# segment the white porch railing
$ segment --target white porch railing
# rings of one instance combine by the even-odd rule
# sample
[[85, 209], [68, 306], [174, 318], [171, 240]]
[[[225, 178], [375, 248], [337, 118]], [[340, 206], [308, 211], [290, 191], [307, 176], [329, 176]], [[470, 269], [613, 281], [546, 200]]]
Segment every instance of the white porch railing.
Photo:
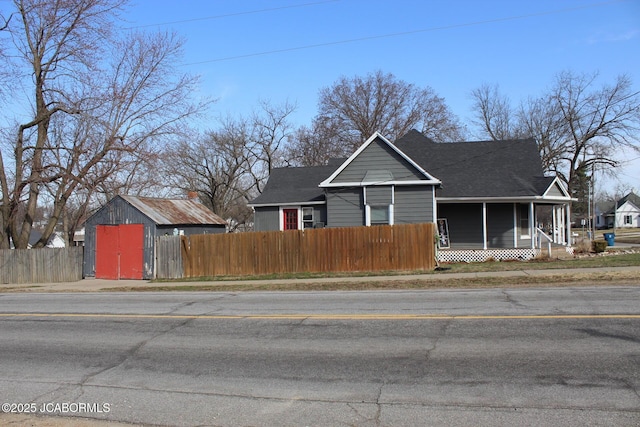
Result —
[[547, 235], [542, 229], [538, 228], [536, 228], [536, 244], [537, 248], [543, 249], [542, 248], [543, 243], [546, 243], [548, 256], [551, 257], [552, 253], [552, 246], [553, 238]]

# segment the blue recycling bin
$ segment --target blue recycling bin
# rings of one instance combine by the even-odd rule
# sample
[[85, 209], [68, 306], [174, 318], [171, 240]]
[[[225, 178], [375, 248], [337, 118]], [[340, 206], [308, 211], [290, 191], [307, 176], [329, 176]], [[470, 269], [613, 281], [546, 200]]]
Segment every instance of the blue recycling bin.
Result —
[[614, 246], [615, 240], [615, 234], [613, 233], [604, 233], [604, 238], [607, 242], [607, 245], [610, 246]]

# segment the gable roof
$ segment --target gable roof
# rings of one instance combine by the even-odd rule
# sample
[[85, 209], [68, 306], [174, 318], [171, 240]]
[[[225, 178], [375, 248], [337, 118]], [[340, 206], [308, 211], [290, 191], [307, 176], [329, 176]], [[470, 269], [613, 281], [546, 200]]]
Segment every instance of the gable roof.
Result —
[[269, 179], [261, 195], [251, 201], [249, 205], [254, 207], [259, 206], [311, 204], [321, 204], [325, 203], [324, 190], [318, 186], [322, 181], [333, 173], [339, 165], [333, 164], [326, 166], [298, 167], [292, 167], [274, 168], [271, 172]]
[[521, 140], [436, 143], [414, 129], [396, 141], [395, 145], [422, 166], [440, 178], [443, 184], [437, 195], [438, 199], [459, 198], [497, 198], [542, 197], [554, 183], [558, 183], [554, 177], [545, 177], [536, 143], [533, 139]]
[[[555, 176], [545, 176], [536, 143], [533, 139], [522, 140], [437, 143], [416, 130], [412, 130], [392, 144], [377, 132], [349, 158], [340, 162], [330, 161], [328, 166], [275, 168], [272, 172], [262, 194], [250, 203], [251, 207], [314, 204], [326, 204], [323, 187], [342, 186], [356, 186], [394, 183], [431, 184], [438, 186], [436, 200], [522, 199], [571, 200], [570, 196], [565, 187]], [[376, 168], [374, 164], [357, 182], [345, 182], [337, 178], [374, 142], [381, 144], [408, 167], [414, 175], [424, 179], [408, 181], [390, 181], [389, 171]]]
[[615, 210], [623, 205], [628, 202], [630, 203], [638, 209], [640, 209], [640, 197], [633, 192], [630, 193], [618, 200], [615, 204], [611, 204], [606, 214], [613, 214]]
[[123, 195], [115, 197], [120, 197], [137, 209], [151, 220], [157, 225], [227, 225], [225, 221], [198, 201], [189, 199], [167, 199]]
[[[380, 183], [389, 184], [406, 184], [410, 183], [419, 184], [430, 184], [439, 185], [441, 181], [430, 174], [420, 165], [380, 134], [376, 132], [361, 146], [326, 179], [320, 183], [320, 187], [345, 186], [375, 185]], [[415, 179], [409, 180], [404, 179], [400, 180], [387, 170], [376, 170], [374, 164], [359, 181], [345, 182], [336, 182], [336, 179], [360, 156], [375, 143], [380, 143], [384, 147], [389, 149], [398, 156], [400, 160], [404, 162], [403, 171], [407, 168], [411, 171]]]

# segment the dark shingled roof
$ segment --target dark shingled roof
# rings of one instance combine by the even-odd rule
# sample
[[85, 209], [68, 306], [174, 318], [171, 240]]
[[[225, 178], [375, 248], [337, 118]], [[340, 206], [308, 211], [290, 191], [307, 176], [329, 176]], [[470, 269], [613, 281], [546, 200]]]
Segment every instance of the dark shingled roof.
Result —
[[[413, 129], [395, 142], [395, 146], [434, 177], [442, 181], [442, 187], [437, 190], [437, 198], [501, 198], [541, 196], [553, 182], [554, 177], [545, 177], [536, 143], [533, 139], [500, 141], [437, 143]], [[317, 186], [332, 174], [345, 160], [340, 158], [340, 162], [330, 162], [330, 166], [277, 168], [273, 170], [262, 194], [251, 202], [252, 205], [273, 205], [326, 200], [323, 191]]]
[[523, 197], [541, 195], [553, 181], [554, 177], [545, 177], [535, 141], [531, 139], [525, 140], [437, 143], [424, 136], [418, 131], [413, 130], [396, 141], [395, 145], [428, 172], [442, 181], [442, 188], [438, 190], [437, 197], [456, 198]]
[[616, 207], [619, 207], [623, 205], [628, 201], [640, 209], [640, 197], [633, 192], [631, 192], [625, 196], [614, 203], [610, 203], [607, 209], [606, 214], [613, 214]]
[[296, 203], [325, 201], [324, 190], [318, 187], [321, 182], [332, 174], [341, 164], [332, 164], [328, 166], [300, 167], [294, 167], [276, 168], [272, 170], [267, 184], [264, 189], [262, 194], [255, 199], [251, 201], [251, 205], [262, 205]]

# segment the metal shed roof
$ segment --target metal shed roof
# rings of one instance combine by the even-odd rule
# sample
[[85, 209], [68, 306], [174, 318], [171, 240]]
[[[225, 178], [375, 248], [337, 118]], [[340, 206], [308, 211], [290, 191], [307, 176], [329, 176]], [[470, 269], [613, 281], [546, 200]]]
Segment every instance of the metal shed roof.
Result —
[[126, 196], [119, 196], [129, 203], [158, 225], [190, 224], [215, 225], [227, 225], [225, 221], [202, 204], [197, 201], [189, 199], [165, 199], [144, 197]]

